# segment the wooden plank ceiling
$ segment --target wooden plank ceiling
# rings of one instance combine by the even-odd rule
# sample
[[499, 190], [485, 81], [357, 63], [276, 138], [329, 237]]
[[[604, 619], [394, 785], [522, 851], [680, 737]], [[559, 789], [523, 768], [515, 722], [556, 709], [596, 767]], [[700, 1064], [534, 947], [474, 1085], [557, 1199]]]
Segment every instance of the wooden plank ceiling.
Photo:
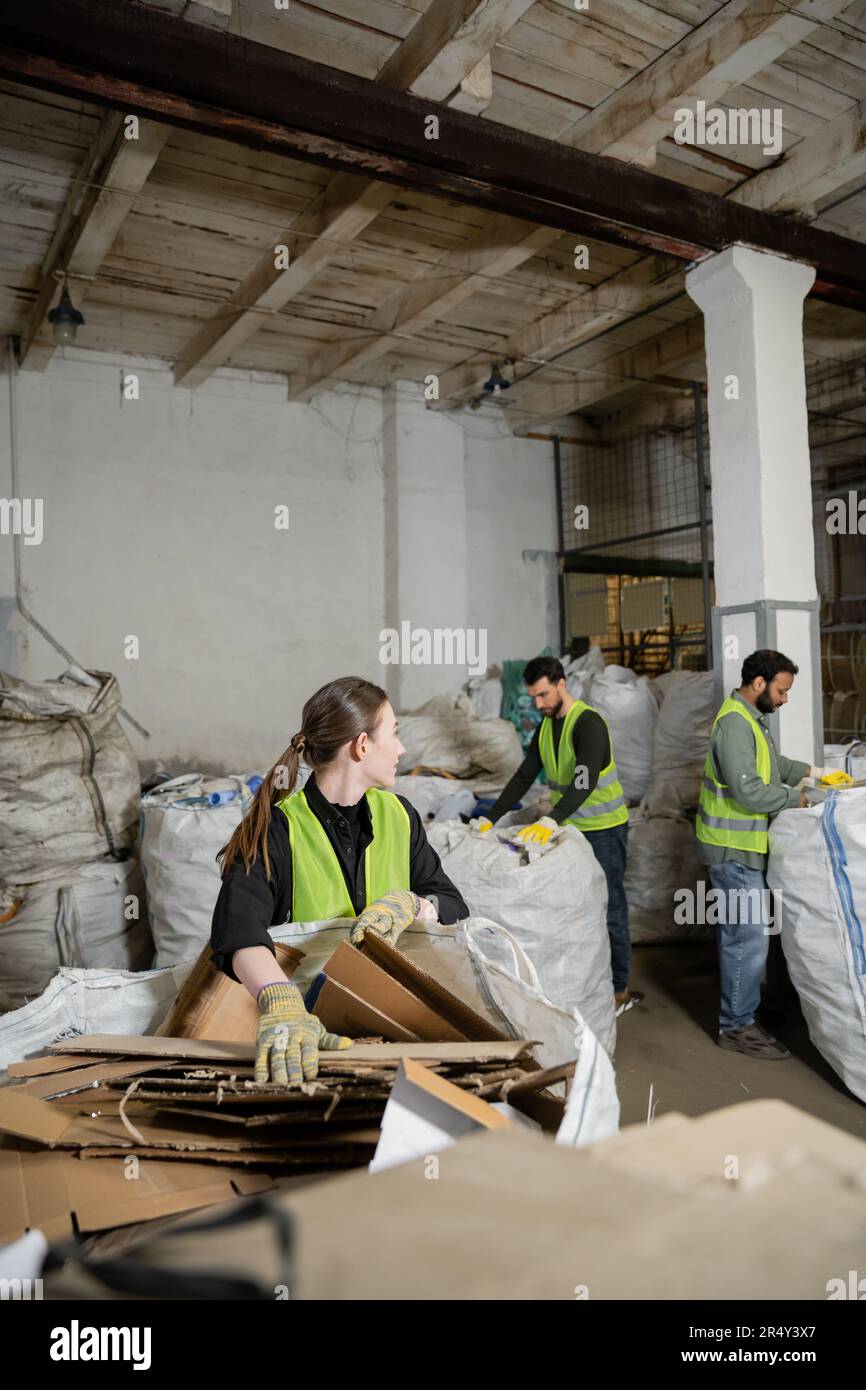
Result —
[[[702, 319], [683, 291], [682, 265], [587, 239], [588, 265], [575, 268], [575, 237], [437, 197], [343, 174], [191, 132], [144, 123], [142, 143], [124, 142], [117, 115], [83, 102], [0, 81], [0, 329], [21, 339], [24, 368], [42, 369], [55, 350], [44, 317], [65, 267], [73, 299], [86, 310], [79, 345], [120, 355], [153, 355], [172, 362], [177, 383], [196, 388], [220, 366], [287, 373], [290, 399], [307, 399], [335, 380], [380, 385], [399, 378], [441, 377], [439, 409], [477, 400], [494, 361], [513, 379], [504, 416], [515, 430], [545, 429], [577, 410], [596, 420], [678, 396], [678, 384], [703, 375]], [[287, 10], [256, 0], [227, 0], [199, 0], [187, 12], [250, 39], [593, 153], [639, 162], [667, 178], [760, 208], [805, 218], [851, 239], [866, 240], [866, 0], [802, 0], [795, 9], [773, 0], [669, 0], [594, 0], [580, 12], [571, 0], [292, 0]], [[673, 140], [674, 109], [700, 97], [715, 106], [781, 108], [784, 152], [780, 160], [755, 145], [692, 148]], [[809, 363], [866, 352], [866, 315], [813, 301], [805, 309]], [[290, 246], [290, 270], [274, 271], [274, 245]], [[153, 0], [161, 8], [179, 14], [185, 0]]]

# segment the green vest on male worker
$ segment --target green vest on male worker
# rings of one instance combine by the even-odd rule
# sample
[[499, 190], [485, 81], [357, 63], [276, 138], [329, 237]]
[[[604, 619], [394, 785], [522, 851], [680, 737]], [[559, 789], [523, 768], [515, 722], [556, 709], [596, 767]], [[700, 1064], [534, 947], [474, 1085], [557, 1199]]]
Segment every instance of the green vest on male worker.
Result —
[[[717, 779], [711, 749], [707, 752], [696, 822], [696, 834], [698, 839], [706, 844], [767, 855], [769, 814], [750, 811], [737, 802], [732, 788]], [[765, 784], [769, 784], [771, 776], [771, 757], [767, 740], [759, 723], [740, 701], [728, 697], [721, 706], [713, 725], [714, 730], [720, 720], [735, 714], [745, 719], [751, 725], [755, 738], [756, 774]]]
[[[276, 803], [288, 822], [292, 862], [292, 922], [300, 922], [356, 917], [357, 913], [350, 896], [339, 860], [323, 826], [309, 805], [302, 788]], [[365, 794], [372, 821], [373, 841], [367, 847], [364, 856], [366, 907], [389, 891], [410, 889], [410, 821], [407, 811], [395, 794], [370, 788]]]
[[[552, 719], [545, 717], [542, 722], [539, 735], [539, 751], [551, 794], [551, 801], [555, 807], [563, 794], [574, 786], [576, 766], [576, 756], [572, 734], [574, 722], [591, 706], [577, 699], [566, 715], [560, 737], [558, 755], [554, 755]], [[573, 825], [585, 832], [610, 828], [628, 822], [628, 812], [614, 761], [612, 744], [608, 728], [608, 734], [611, 750], [611, 759], [600, 775], [596, 786], [574, 814], [562, 823]]]

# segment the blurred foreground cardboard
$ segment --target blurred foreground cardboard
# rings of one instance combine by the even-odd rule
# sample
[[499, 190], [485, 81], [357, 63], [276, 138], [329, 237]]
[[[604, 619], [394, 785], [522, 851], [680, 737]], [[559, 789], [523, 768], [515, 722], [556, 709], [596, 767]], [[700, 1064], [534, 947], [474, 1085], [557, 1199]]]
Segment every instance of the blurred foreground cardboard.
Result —
[[[582, 1150], [567, 1149], [515, 1127], [464, 1139], [439, 1153], [434, 1177], [427, 1159], [416, 1159], [377, 1175], [353, 1174], [267, 1199], [291, 1216], [296, 1244], [291, 1299], [437, 1300], [768, 1299], [826, 1300], [829, 1281], [862, 1269], [866, 1242], [866, 1144], [781, 1102], [758, 1100], [692, 1119], [673, 1114]], [[153, 1267], [224, 1270], [245, 1274], [266, 1290], [285, 1279], [265, 1218], [227, 1232], [195, 1233], [195, 1217], [172, 1222], [172, 1239], [118, 1232], [96, 1240], [97, 1247]], [[90, 1272], [69, 1268], [52, 1283], [48, 1297], [109, 1296]]]

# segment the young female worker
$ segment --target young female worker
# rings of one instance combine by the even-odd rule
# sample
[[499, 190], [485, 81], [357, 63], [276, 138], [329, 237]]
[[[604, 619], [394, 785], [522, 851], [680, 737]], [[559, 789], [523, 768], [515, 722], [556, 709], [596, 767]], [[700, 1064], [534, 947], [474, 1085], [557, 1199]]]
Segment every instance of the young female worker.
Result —
[[[370, 928], [394, 943], [402, 930], [417, 918], [450, 924], [470, 914], [466, 903], [443, 871], [438, 857], [428, 842], [420, 816], [406, 799], [389, 791], [402, 752], [395, 714], [383, 690], [365, 679], [344, 676], [319, 689], [304, 705], [300, 731], [262, 782], [244, 819], [220, 852], [222, 883], [212, 920], [212, 963], [251, 992], [260, 1008], [256, 1056], [256, 1080], [295, 1084], [316, 1077], [319, 1051], [347, 1047], [351, 1040], [327, 1033], [318, 1019], [307, 1013], [300, 991], [280, 975], [268, 927], [291, 921], [314, 921], [340, 917], [357, 918], [350, 938], [357, 943]], [[304, 788], [294, 791], [301, 752], [312, 772]]]

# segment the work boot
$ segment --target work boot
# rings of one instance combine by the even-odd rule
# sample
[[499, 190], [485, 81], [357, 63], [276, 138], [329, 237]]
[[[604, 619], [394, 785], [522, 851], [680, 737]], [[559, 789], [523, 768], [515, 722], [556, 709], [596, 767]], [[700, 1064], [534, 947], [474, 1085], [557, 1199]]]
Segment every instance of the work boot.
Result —
[[748, 1026], [732, 1031], [720, 1032], [717, 1040], [720, 1047], [764, 1060], [782, 1060], [790, 1057], [791, 1053], [784, 1045], [758, 1024], [754, 1022]]
[[627, 986], [624, 990], [614, 993], [615, 1015], [617, 1017], [629, 1010], [636, 1004], [642, 1001], [644, 997], [643, 992], [631, 991]]

